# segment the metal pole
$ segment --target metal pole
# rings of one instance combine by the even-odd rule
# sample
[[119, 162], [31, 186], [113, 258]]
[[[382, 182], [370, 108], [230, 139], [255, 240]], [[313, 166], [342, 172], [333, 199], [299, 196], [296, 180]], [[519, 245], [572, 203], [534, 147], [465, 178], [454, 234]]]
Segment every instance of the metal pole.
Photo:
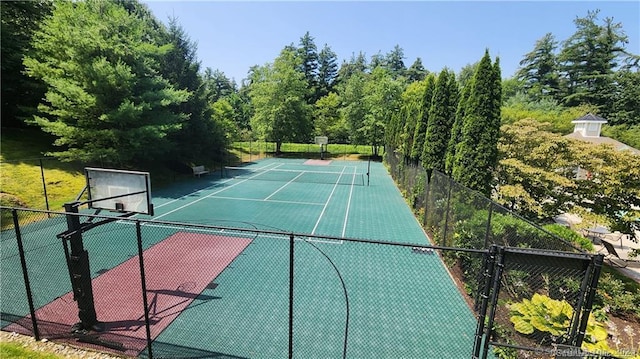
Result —
[[33, 299], [26, 263], [25, 254], [21, 234], [18, 217], [16, 208], [12, 210], [14, 226], [21, 264], [27, 297], [31, 318], [32, 323], [33, 327], [34, 337], [36, 341], [40, 341], [39, 331], [37, 325], [37, 319], [35, 313], [35, 308], [33, 303]]
[[293, 358], [293, 308], [294, 292], [293, 294], [294, 286], [294, 235], [290, 233], [290, 242], [289, 265], [289, 338], [288, 349], [289, 359]]
[[[47, 212], [48, 211], [50, 210], [49, 205], [48, 199], [47, 190], [44, 172], [42, 159], [39, 159], [39, 162], [41, 171], [41, 175], [44, 193], [46, 208]], [[47, 213], [48, 218], [50, 218], [50, 213]]]
[[370, 172], [371, 160], [371, 156], [369, 156], [368, 160], [367, 177], [367, 186], [369, 186], [370, 182]]
[[152, 346], [152, 342], [150, 330], [149, 310], [147, 297], [146, 278], [144, 267], [143, 251], [142, 242], [141, 228], [140, 221], [136, 221], [136, 232], [138, 249], [139, 263], [140, 267], [141, 285], [142, 293], [143, 297], [144, 313], [147, 342], [149, 359], [153, 359]]
[[[478, 322], [474, 341], [473, 358], [479, 358], [481, 349], [485, 322], [489, 296], [491, 291], [491, 286], [494, 270], [495, 262], [497, 254], [497, 246], [492, 246], [486, 256], [486, 260], [483, 273], [484, 277], [484, 286], [479, 296], [480, 298], [480, 306], [478, 316]], [[476, 302], [474, 310], [478, 307], [478, 303]]]
[[485, 234], [485, 239], [484, 248], [486, 248], [488, 247], [490, 232], [491, 234], [491, 224], [493, 208], [493, 202], [490, 202], [490, 204], [488, 214], [487, 224]]
[[95, 308], [92, 287], [88, 252], [83, 248], [82, 229], [78, 213], [78, 206], [81, 202], [71, 202], [64, 205], [67, 221], [70, 245], [71, 251], [69, 259], [70, 268], [72, 275], [72, 283], [74, 298], [78, 304], [78, 314], [80, 322], [73, 326], [72, 331], [89, 330], [102, 331], [101, 323], [98, 322]]
[[577, 335], [573, 344], [577, 347], [581, 347], [586, 331], [586, 326], [587, 328], [589, 314], [591, 311], [596, 291], [602, 268], [604, 258], [604, 254], [599, 254], [593, 257], [593, 270], [591, 278], [590, 290], [588, 294], [584, 305], [582, 309], [582, 313], [581, 322], [578, 330]]
[[498, 298], [501, 286], [501, 279], [502, 275], [505, 265], [505, 247], [498, 247], [498, 257], [497, 268], [494, 274], [492, 289], [493, 290], [491, 298], [491, 308], [488, 320], [486, 327], [487, 334], [485, 337], [483, 348], [482, 358], [485, 359], [487, 358], [489, 347], [489, 343], [491, 339], [491, 335], [493, 331], [493, 327], [497, 303], [498, 303]]
[[449, 218], [450, 202], [453, 183], [451, 179], [449, 179], [448, 183], [449, 185], [447, 195], [447, 199], [445, 215], [445, 219], [443, 231], [443, 245], [447, 245], [448, 244], [447, 237]]

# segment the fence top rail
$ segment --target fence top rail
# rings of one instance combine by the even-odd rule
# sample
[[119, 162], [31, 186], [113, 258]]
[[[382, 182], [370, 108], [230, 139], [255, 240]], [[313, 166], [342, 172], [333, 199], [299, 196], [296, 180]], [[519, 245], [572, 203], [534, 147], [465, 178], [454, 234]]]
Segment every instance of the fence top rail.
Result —
[[289, 231], [269, 229], [247, 228], [227, 226], [187, 223], [183, 222], [165, 221], [116, 216], [110, 216], [86, 213], [70, 213], [59, 211], [55, 211], [17, 207], [12, 207], [0, 206], [2, 210], [13, 210], [25, 212], [49, 214], [63, 216], [69, 215], [97, 219], [116, 219], [129, 222], [136, 222], [160, 225], [177, 226], [202, 229], [202, 228], [218, 230], [233, 231], [243, 233], [258, 233], [279, 236], [289, 239], [291, 235], [295, 238], [340, 240], [348, 242], [387, 245], [392, 246], [414, 248], [425, 248], [430, 249], [474, 253], [487, 253], [488, 249], [459, 248], [455, 247], [436, 246], [428, 244], [422, 245], [414, 243], [403, 243], [379, 240], [321, 235], [317, 235], [305, 233], [298, 233]]

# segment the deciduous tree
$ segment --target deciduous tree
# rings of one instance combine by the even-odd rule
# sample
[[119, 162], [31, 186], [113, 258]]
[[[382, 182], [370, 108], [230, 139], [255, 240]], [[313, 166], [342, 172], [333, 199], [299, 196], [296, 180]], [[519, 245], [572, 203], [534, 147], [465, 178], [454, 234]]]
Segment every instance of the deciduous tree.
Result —
[[255, 69], [250, 88], [250, 94], [255, 112], [251, 120], [252, 129], [263, 139], [276, 142], [276, 153], [280, 153], [282, 142], [289, 141], [306, 143], [310, 141], [313, 129], [311, 121], [311, 107], [306, 100], [309, 90], [304, 74], [296, 69], [302, 65], [302, 60], [295, 51], [285, 48], [275, 60], [273, 64], [269, 64]]

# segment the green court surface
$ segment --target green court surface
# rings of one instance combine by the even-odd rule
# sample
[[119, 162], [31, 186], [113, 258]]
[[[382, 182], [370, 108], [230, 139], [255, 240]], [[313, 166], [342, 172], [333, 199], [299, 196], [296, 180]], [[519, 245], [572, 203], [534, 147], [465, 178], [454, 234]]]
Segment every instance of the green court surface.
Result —
[[[254, 229], [345, 238], [345, 240], [297, 237], [294, 243], [293, 322], [293, 353], [295, 358], [341, 358], [345, 352], [347, 358], [458, 358], [471, 356], [476, 320], [439, 256], [430, 252], [415, 252], [411, 247], [349, 241], [348, 238], [427, 245], [428, 240], [383, 164], [377, 162], [335, 161], [311, 165], [300, 159], [268, 159], [246, 165], [244, 174], [228, 178], [217, 172], [153, 193], [156, 223], [142, 224], [143, 246], [148, 248], [177, 232], [194, 230], [173, 223], [183, 223]], [[245, 250], [194, 299], [156, 339], [152, 348], [154, 356], [194, 356], [203, 357], [282, 358], [288, 356], [289, 322], [289, 239], [287, 235], [261, 233], [254, 236]], [[62, 248], [55, 235], [66, 229], [63, 215], [24, 226], [22, 231], [36, 309], [72, 290]], [[119, 220], [96, 228], [85, 234], [85, 245], [90, 255], [92, 275], [97, 276], [137, 255], [134, 224]], [[2, 239], [2, 327], [29, 313], [13, 232], [4, 231]], [[277, 171], [282, 171], [282, 177], [270, 178]], [[219, 235], [234, 236], [230, 233], [217, 231]]]

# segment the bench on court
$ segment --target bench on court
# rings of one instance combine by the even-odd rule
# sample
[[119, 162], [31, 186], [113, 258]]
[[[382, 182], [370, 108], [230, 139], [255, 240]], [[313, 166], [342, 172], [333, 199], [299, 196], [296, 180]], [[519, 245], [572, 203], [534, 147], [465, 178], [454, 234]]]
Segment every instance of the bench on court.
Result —
[[192, 166], [192, 168], [194, 176], [200, 177], [203, 174], [207, 174], [210, 172], [202, 165], [198, 166]]

